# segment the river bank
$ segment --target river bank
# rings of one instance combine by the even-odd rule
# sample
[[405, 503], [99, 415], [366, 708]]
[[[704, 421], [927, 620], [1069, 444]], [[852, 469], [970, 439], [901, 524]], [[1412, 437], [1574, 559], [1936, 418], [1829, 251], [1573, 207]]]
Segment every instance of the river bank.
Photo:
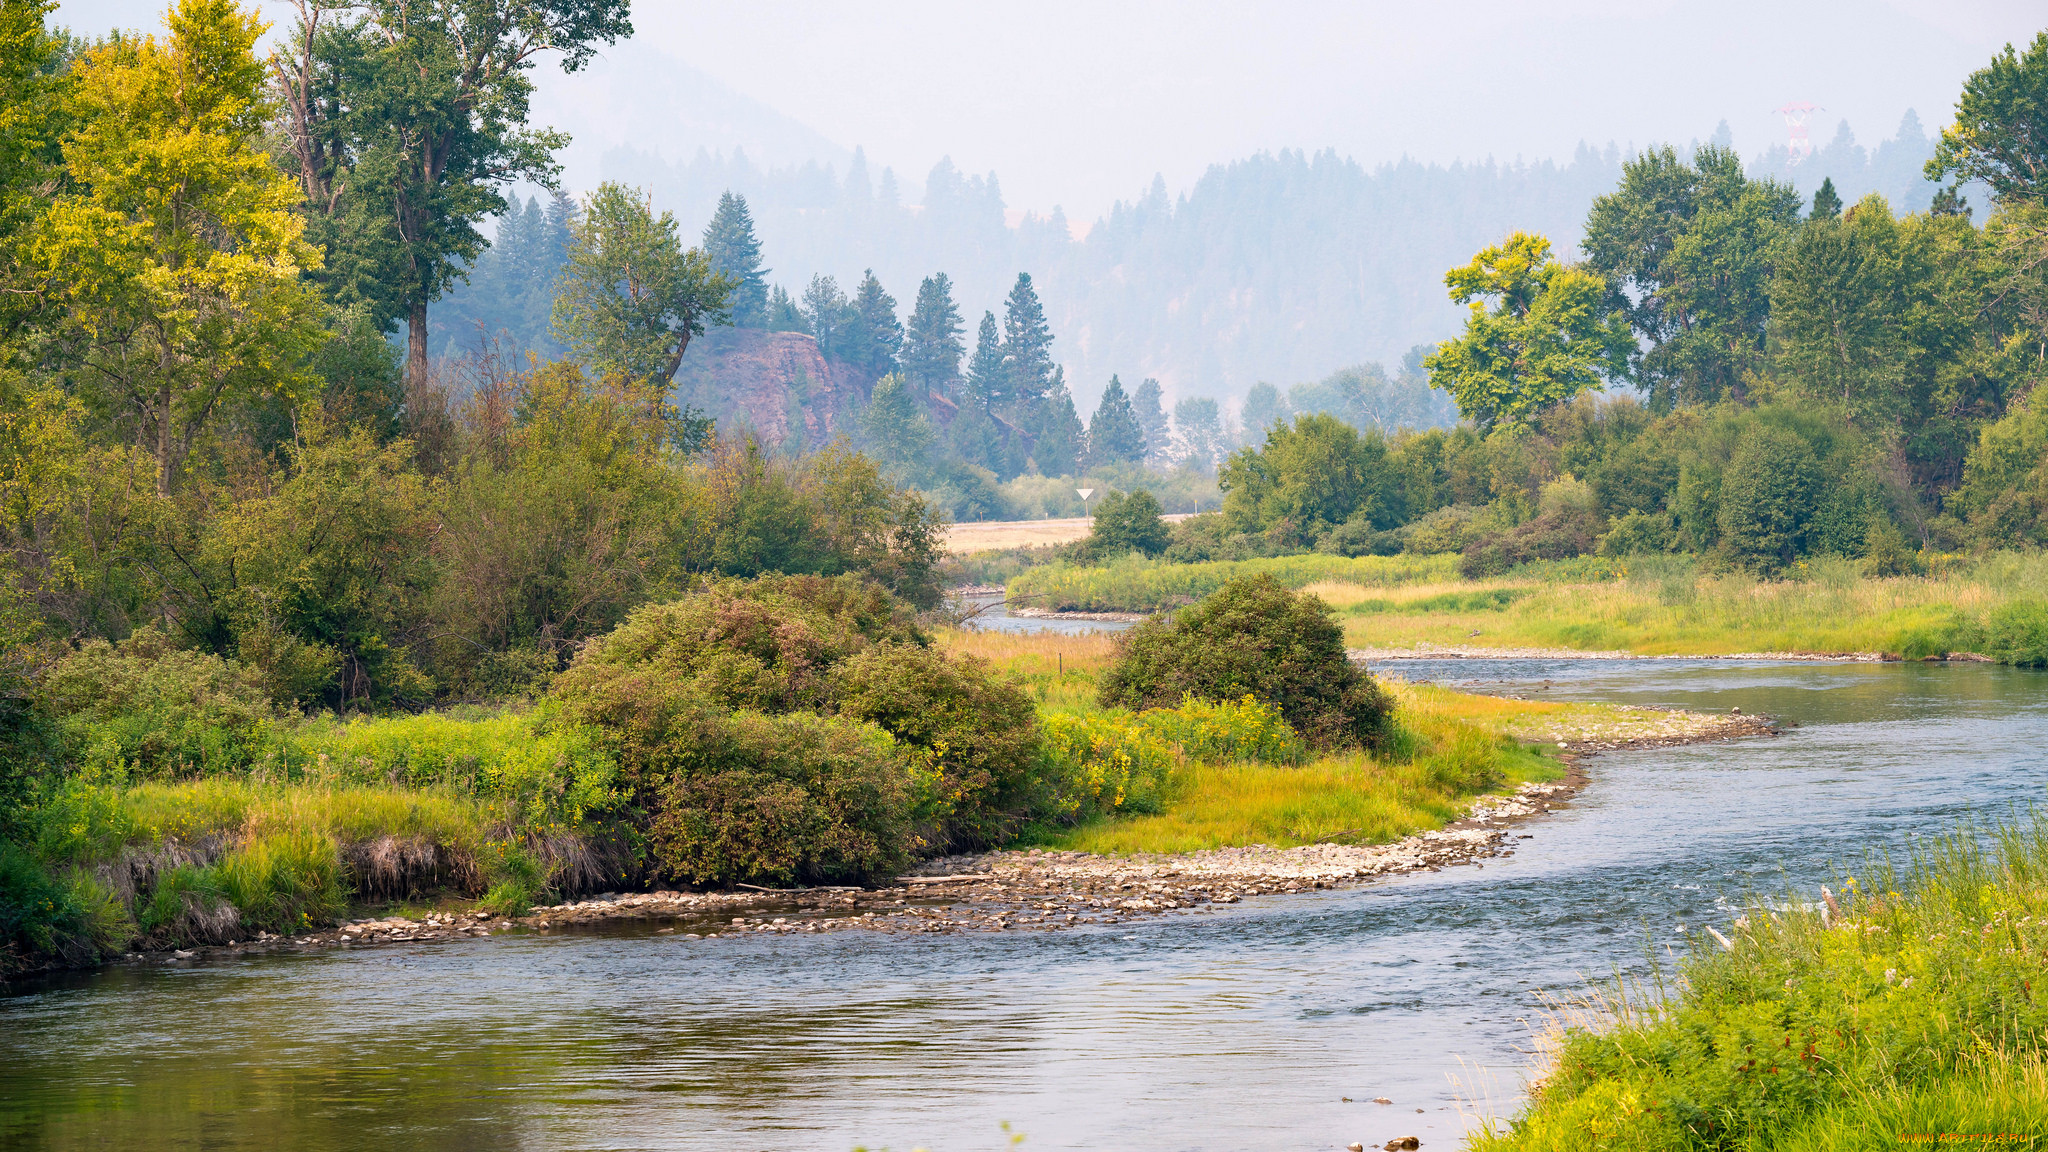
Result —
[[1766, 716], [1560, 704], [1559, 711], [1522, 726], [1516, 738], [1556, 744], [1566, 770], [1561, 781], [1523, 783], [1510, 794], [1478, 796], [1458, 821], [1383, 844], [1246, 845], [1177, 853], [1101, 854], [1068, 850], [1014, 849], [936, 858], [887, 886], [872, 888], [827, 887], [775, 890], [746, 886], [726, 891], [613, 893], [536, 908], [519, 917], [465, 907], [357, 918], [330, 929], [287, 937], [267, 933], [222, 945], [127, 954], [124, 963], [162, 965], [287, 952], [425, 945], [491, 936], [564, 933], [625, 921], [659, 921], [658, 932], [689, 940], [861, 930], [879, 932], [1056, 931], [1205, 912], [1251, 897], [1320, 891], [1407, 873], [1436, 871], [1514, 854], [1523, 824], [1567, 806], [1588, 780], [1583, 761], [1593, 753], [1679, 746], [1777, 734], [1777, 725]]

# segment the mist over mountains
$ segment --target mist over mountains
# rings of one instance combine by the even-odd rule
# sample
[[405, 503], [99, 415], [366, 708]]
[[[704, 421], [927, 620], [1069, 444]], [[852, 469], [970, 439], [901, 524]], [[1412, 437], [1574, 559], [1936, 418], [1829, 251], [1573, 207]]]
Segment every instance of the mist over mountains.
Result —
[[[1019, 271], [1037, 281], [1077, 405], [1088, 411], [1113, 372], [1128, 380], [1157, 377], [1168, 397], [1211, 396], [1234, 402], [1261, 380], [1287, 387], [1366, 361], [1396, 366], [1413, 347], [1453, 335], [1463, 313], [1444, 296], [1442, 273], [1514, 229], [1542, 232], [1569, 250], [1595, 197], [1614, 188], [1632, 145], [1580, 146], [1569, 159], [1365, 164], [1331, 150], [1266, 152], [1217, 162], [1187, 189], [1172, 190], [1159, 178], [1093, 222], [1015, 211], [1005, 202], [999, 173], [963, 173], [947, 158], [918, 179], [870, 165], [862, 150], [844, 151], [813, 130], [677, 62], [658, 68], [619, 69], [635, 82], [585, 89], [567, 125], [585, 128], [653, 105], [690, 112], [636, 134], [639, 143], [571, 152], [569, 171], [643, 188], [694, 235], [727, 190], [746, 196], [758, 225], [771, 280], [796, 296], [816, 274], [850, 285], [870, 268], [906, 310], [921, 278], [941, 271], [951, 276], [969, 324], [999, 303]], [[1791, 183], [1807, 196], [1827, 177], [1847, 200], [1878, 191], [1900, 211], [1925, 209], [1933, 190], [1919, 175], [1933, 143], [1916, 113], [1909, 111], [1890, 137], [1865, 147], [1844, 120], [1799, 164], [1781, 142], [1755, 153], [1749, 170]], [[487, 253], [471, 282], [438, 308], [441, 348], [473, 342], [478, 324], [498, 327], [506, 274]], [[501, 324], [527, 343], [545, 342], [545, 309], [528, 302], [522, 321]], [[1734, 146], [1725, 120], [1705, 142]]]

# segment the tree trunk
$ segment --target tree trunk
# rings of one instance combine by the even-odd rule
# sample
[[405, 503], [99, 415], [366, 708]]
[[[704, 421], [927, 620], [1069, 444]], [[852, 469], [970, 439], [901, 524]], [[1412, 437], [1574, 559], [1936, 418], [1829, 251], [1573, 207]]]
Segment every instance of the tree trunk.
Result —
[[685, 328], [680, 334], [673, 353], [669, 359], [662, 377], [664, 383], [672, 383], [674, 375], [678, 371], [691, 338], [691, 332]]
[[156, 455], [158, 464], [157, 492], [160, 497], [168, 497], [171, 493], [175, 465], [171, 407], [172, 396], [168, 387], [159, 388], [156, 399], [157, 419]]
[[424, 300], [416, 300], [410, 306], [408, 318], [408, 377], [414, 388], [424, 391], [428, 382], [428, 342], [427, 307]]

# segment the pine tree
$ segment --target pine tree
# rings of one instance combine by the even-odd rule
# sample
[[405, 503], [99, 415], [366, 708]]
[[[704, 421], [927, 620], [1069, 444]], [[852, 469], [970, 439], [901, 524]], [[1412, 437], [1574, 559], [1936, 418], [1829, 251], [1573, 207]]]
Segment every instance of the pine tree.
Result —
[[1132, 394], [1132, 404], [1144, 437], [1146, 459], [1163, 460], [1168, 453], [1170, 444], [1168, 417], [1163, 408], [1161, 385], [1157, 379], [1146, 377]]
[[734, 327], [759, 328], [768, 326], [766, 275], [769, 269], [762, 267], [761, 250], [746, 199], [728, 191], [722, 194], [717, 208], [704, 234], [704, 249], [711, 259], [714, 270], [738, 282], [732, 298]]
[[802, 296], [801, 309], [806, 328], [818, 343], [822, 354], [829, 359], [844, 359], [850, 306], [833, 277], [820, 274], [813, 277]]
[[1824, 178], [1820, 187], [1814, 194], [1810, 216], [1811, 220], [1832, 220], [1838, 218], [1844, 205], [1834, 186], [1831, 178]]
[[1133, 406], [1117, 377], [1113, 375], [1090, 422], [1087, 439], [1087, 457], [1091, 466], [1119, 463], [1134, 463], [1143, 460], [1146, 448], [1144, 433]]
[[767, 303], [765, 327], [772, 332], [809, 332], [809, 326], [799, 305], [782, 286], [778, 285], [773, 288]]
[[964, 349], [961, 339], [963, 329], [959, 312], [952, 298], [950, 280], [943, 272], [922, 281], [905, 335], [901, 356], [904, 372], [914, 388], [921, 389], [927, 397], [952, 396], [959, 381]]
[[1001, 336], [994, 314], [986, 311], [978, 329], [976, 346], [966, 377], [967, 393], [986, 411], [1004, 405], [1009, 399]]
[[867, 446], [885, 462], [913, 469], [922, 469], [936, 435], [925, 419], [900, 374], [890, 373], [879, 380], [861, 420], [862, 430]]
[[1006, 364], [1008, 400], [1021, 408], [1051, 397], [1054, 368], [1049, 350], [1053, 339], [1040, 302], [1028, 273], [1020, 273], [1007, 299], [1002, 350]]
[[904, 340], [903, 328], [896, 315], [896, 301], [883, 288], [871, 270], [866, 271], [849, 308], [846, 341], [848, 349], [846, 358], [877, 378], [896, 371], [898, 355]]
[[1055, 366], [1047, 392], [1034, 407], [1038, 416], [1032, 458], [1041, 474], [1049, 476], [1069, 476], [1077, 474], [1085, 443], [1085, 432], [1064, 382], [1063, 370]]

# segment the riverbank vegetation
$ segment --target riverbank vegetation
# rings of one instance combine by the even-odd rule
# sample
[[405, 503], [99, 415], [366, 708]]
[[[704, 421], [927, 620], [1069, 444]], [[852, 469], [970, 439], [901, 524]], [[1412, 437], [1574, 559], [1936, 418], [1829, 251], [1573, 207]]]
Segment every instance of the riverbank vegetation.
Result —
[[[1846, 206], [1825, 182], [1808, 201], [1772, 178], [1752, 179], [1726, 148], [1650, 149], [1625, 163], [1619, 186], [1593, 204], [1577, 263], [1560, 259], [1545, 238], [1517, 232], [1444, 276], [1452, 299], [1471, 307], [1465, 330], [1425, 359], [1431, 383], [1455, 396], [1464, 422], [1452, 429], [1359, 428], [1316, 410], [1267, 422], [1258, 441], [1219, 463], [1223, 508], [1174, 524], [1162, 546], [1088, 565], [1058, 563], [1020, 573], [1010, 590], [1022, 604], [1096, 611], [1156, 611], [1197, 597], [1222, 576], [1267, 572], [1291, 584], [1406, 585], [1396, 596], [1325, 588], [1353, 609], [1359, 643], [1441, 642], [1707, 652], [1772, 649], [1897, 652], [1987, 651], [2027, 660], [2044, 606], [2037, 553], [2048, 540], [2048, 348], [2040, 322], [2048, 194], [2025, 140], [2048, 82], [2048, 34], [1972, 76], [1927, 175], [1948, 182], [1926, 211], [1901, 216], [1880, 196]], [[1961, 189], [1982, 179], [1992, 194], [1980, 224]]]
[[2048, 935], [2048, 823], [2036, 820], [1995, 830], [1968, 828], [1927, 842], [1899, 865], [1872, 861], [1838, 886], [1756, 903], [1730, 925], [1692, 928], [1693, 947], [1666, 980], [1615, 987], [1566, 1010], [1532, 1101], [1522, 1114], [1471, 1142], [1481, 1152], [1598, 1147], [1642, 1149], [1859, 1149], [2030, 1136], [2048, 1129], [2048, 1017], [2031, 988]]

